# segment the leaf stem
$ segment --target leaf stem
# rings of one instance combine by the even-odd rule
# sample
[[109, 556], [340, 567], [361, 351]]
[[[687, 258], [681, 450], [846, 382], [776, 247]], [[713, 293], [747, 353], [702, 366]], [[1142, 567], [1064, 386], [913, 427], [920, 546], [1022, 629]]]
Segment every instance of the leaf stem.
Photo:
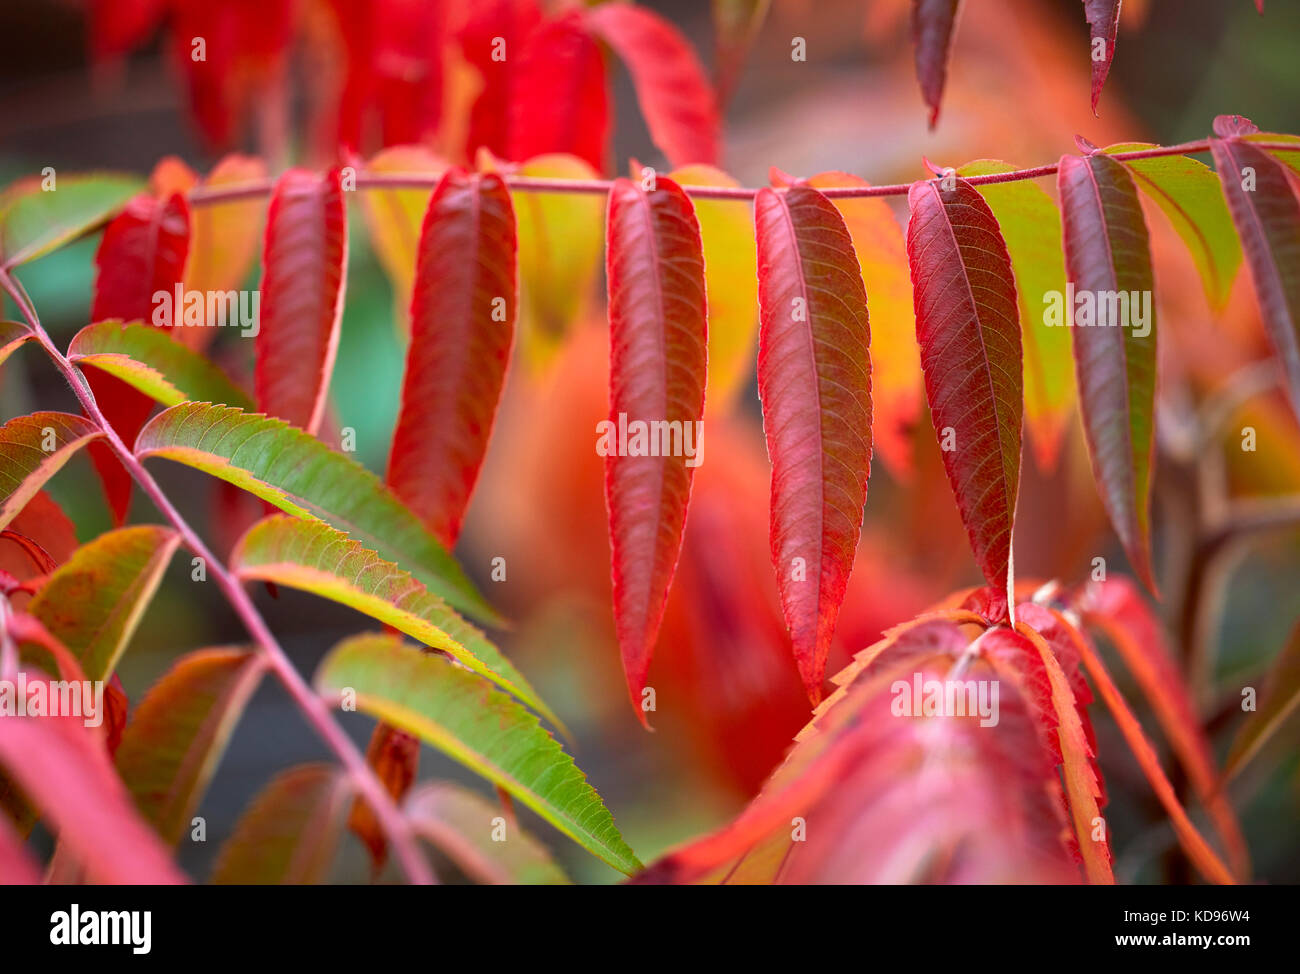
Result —
[[91, 421], [102, 430], [110, 447], [153, 503], [178, 532], [189, 549], [202, 560], [270, 666], [311, 725], [344, 765], [356, 788], [373, 810], [410, 882], [426, 885], [436, 881], [419, 847], [413, 829], [366, 763], [361, 751], [332, 717], [328, 703], [306, 683], [268, 628], [247, 592], [183, 517], [145, 467], [121, 439], [101, 411], [85, 378], [49, 338], [21, 284], [6, 271], [0, 268], [0, 285], [15, 300], [35, 337], [73, 389]]
[[[523, 192], [542, 192], [606, 194], [613, 184], [613, 180], [601, 179], [580, 180], [523, 176], [506, 172], [502, 176], [512, 190]], [[235, 185], [194, 188], [187, 197], [192, 206], [232, 202], [269, 195], [275, 182], [269, 178]], [[442, 173], [370, 173], [362, 171], [356, 176], [356, 188], [376, 190], [430, 189], [438, 183]], [[849, 198], [905, 196], [911, 188], [912, 182], [885, 185], [821, 188], [820, 192], [828, 198]], [[1047, 177], [1057, 173], [1058, 164], [1052, 163], [1031, 168], [967, 177], [965, 181], [976, 186]], [[1114, 153], [1111, 158], [1124, 161], [1211, 151], [1207, 139], [1168, 146]], [[759, 190], [754, 187], [734, 187], [683, 185], [682, 189], [690, 196], [705, 199], [752, 199]], [[1300, 151], [1300, 143], [1255, 142], [1260, 149]]]

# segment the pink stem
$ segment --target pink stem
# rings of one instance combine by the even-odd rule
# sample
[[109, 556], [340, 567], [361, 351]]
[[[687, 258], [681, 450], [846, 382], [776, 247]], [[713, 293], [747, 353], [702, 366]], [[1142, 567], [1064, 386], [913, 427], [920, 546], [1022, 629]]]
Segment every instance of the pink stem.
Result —
[[[511, 188], [518, 191], [605, 194], [612, 185], [612, 181], [601, 179], [581, 180], [520, 176], [507, 173], [502, 176]], [[189, 193], [189, 202], [195, 205], [229, 202], [269, 195], [275, 180], [264, 179], [231, 186], [199, 187]], [[382, 174], [359, 172], [356, 179], [357, 189], [430, 189], [441, 179], [441, 173]], [[1208, 141], [1200, 141], [1115, 153], [1110, 156], [1118, 160], [1135, 160], [1210, 151]], [[820, 191], [829, 198], [853, 198], [907, 195], [912, 183], [873, 186], [824, 188]], [[967, 177], [966, 181], [973, 185], [995, 184], [1051, 176], [1058, 171], [1057, 163], [1013, 171]], [[704, 199], [751, 199], [758, 193], [758, 188], [683, 185], [683, 189], [688, 195]], [[1261, 149], [1300, 151], [1300, 143], [1255, 142]]]
[[72, 387], [91, 421], [101, 429], [118, 458], [195, 555], [202, 559], [276, 675], [323, 740], [333, 750], [350, 775], [358, 791], [373, 810], [410, 882], [425, 885], [436, 881], [420, 850], [412, 828], [366, 763], [363, 754], [332, 717], [326, 701], [309, 687], [277, 642], [241, 584], [217, 558], [185, 520], [141, 462], [125, 444], [102, 413], [84, 377], [51, 341], [17, 281], [6, 271], [0, 270], [0, 283], [18, 305], [34, 335]]

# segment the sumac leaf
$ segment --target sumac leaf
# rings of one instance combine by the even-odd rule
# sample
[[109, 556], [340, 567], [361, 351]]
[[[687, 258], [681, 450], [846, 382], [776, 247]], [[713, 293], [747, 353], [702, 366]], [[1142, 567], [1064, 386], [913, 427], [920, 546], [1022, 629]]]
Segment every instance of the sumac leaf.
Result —
[[1091, 108], [1096, 115], [1101, 92], [1109, 73], [1114, 56], [1121, 5], [1121, 0], [1083, 0], [1085, 15], [1090, 28], [1091, 92]]
[[120, 379], [165, 407], [187, 401], [210, 401], [247, 409], [252, 409], [251, 399], [206, 358], [171, 338], [159, 329], [139, 323], [128, 324], [110, 319], [83, 328], [69, 344], [68, 357], [73, 363], [94, 365], [96, 369]]
[[1300, 626], [1297, 626], [1272, 664], [1260, 695], [1258, 711], [1247, 715], [1228, 753], [1224, 775], [1227, 780], [1239, 773], [1277, 731], [1292, 717], [1300, 703]]
[[172, 863], [163, 844], [137, 814], [126, 791], [112, 768], [101, 736], [82, 726], [80, 718], [7, 716], [0, 738], [0, 765], [14, 776], [25, 794], [41, 809], [64, 850], [85, 869], [90, 882], [105, 884], [184, 884], [185, 878]]
[[604, 169], [610, 119], [608, 109], [604, 58], [598, 44], [584, 26], [580, 13], [571, 11], [544, 23], [531, 33], [518, 56], [516, 93], [511, 105], [509, 158], [520, 162], [547, 153], [566, 153], [580, 157], [598, 172]]
[[194, 651], [177, 660], [140, 701], [124, 733], [116, 755], [116, 767], [142, 815], [154, 826], [165, 842], [175, 846], [188, 829], [234, 729], [259, 682], [264, 667], [259, 656], [249, 651], [223, 648]]
[[712, 164], [717, 162], [720, 121], [716, 98], [711, 84], [694, 50], [674, 25], [646, 7], [620, 2], [596, 5], [586, 13], [588, 29], [608, 43], [629, 70], [651, 138], [674, 167], [692, 163]]
[[1023, 400], [1021, 343], [1013, 269], [996, 219], [982, 196], [967, 181], [953, 177], [953, 189], [945, 190], [938, 181], [918, 182], [909, 190], [910, 219], [906, 236], [917, 330], [928, 401], [948, 478], [979, 567], [991, 586], [1006, 592], [1013, 581], [1012, 538], [1019, 483]]
[[739, 81], [744, 67], [744, 62], [769, 12], [772, 0], [712, 0], [712, 17], [715, 36], [715, 84], [719, 106], [726, 106]]
[[256, 395], [259, 409], [314, 434], [320, 427], [338, 345], [347, 259], [346, 213], [338, 169], [322, 177], [302, 169], [290, 169], [279, 178], [272, 194], [264, 243], [259, 332], [256, 336]]
[[761, 189], [754, 201], [761, 319], [758, 375], [768, 453], [772, 463], [770, 545], [783, 608], [801, 678], [811, 700], [820, 700], [827, 654], [853, 563], [861, 528], [872, 449], [870, 333], [865, 288], [849, 234], [839, 210], [817, 190], [805, 185], [782, 190]]
[[346, 774], [327, 765], [311, 764], [292, 768], [273, 779], [245, 810], [230, 837], [220, 851], [210, 879], [215, 884], [264, 885], [317, 884], [326, 880], [340, 839], [351, 790]]
[[20, 180], [9, 186], [0, 197], [0, 259], [6, 269], [36, 259], [58, 248], [106, 222], [143, 189], [142, 180], [133, 175], [111, 173], [59, 174], [52, 186], [43, 175]]
[[231, 568], [241, 580], [260, 580], [306, 591], [354, 608], [436, 649], [443, 650], [467, 668], [499, 684], [558, 725], [558, 720], [515, 668], [480, 631], [471, 626], [409, 574], [327, 524], [274, 515], [255, 524], [239, 542], [231, 556]]
[[543, 844], [516, 825], [512, 825], [502, 841], [494, 840], [501, 812], [500, 806], [461, 786], [450, 782], [430, 782], [413, 791], [405, 803], [404, 810], [415, 831], [449, 857], [469, 877], [484, 884], [567, 885], [569, 880]]
[[1057, 174], [1062, 208], [1067, 275], [1075, 296], [1062, 302], [1064, 319], [1056, 324], [1071, 326], [1082, 416], [1094, 473], [1103, 504], [1138, 576], [1154, 591], [1150, 549], [1150, 497], [1154, 451], [1154, 410], [1156, 351], [1154, 284], [1148, 234], [1134, 180], [1120, 163], [1101, 153], [1062, 157]]
[[630, 696], [642, 722], [647, 721], [640, 700], [669, 589], [679, 556], [694, 469], [700, 459], [707, 359], [706, 291], [700, 230], [690, 201], [673, 181], [660, 177], [650, 192], [625, 179], [616, 180], [609, 194], [607, 264], [610, 328], [610, 419], [601, 424], [598, 450], [605, 455], [605, 494], [609, 517], [615, 622]]
[[[380, 721], [373, 731], [366, 753], [366, 762], [391, 798], [399, 805], [403, 802], [417, 775], [420, 750], [418, 738]], [[373, 869], [378, 872], [387, 860], [387, 839], [375, 812], [364, 799], [356, 798], [353, 803], [348, 820], [348, 827], [363, 843], [369, 852]]]
[[337, 645], [320, 664], [314, 680], [321, 693], [337, 694], [346, 687], [355, 691], [357, 708], [418, 737], [497, 784], [579, 844], [614, 867], [630, 875], [641, 866], [621, 836], [603, 802], [558, 743], [539, 724], [536, 717], [480, 677], [438, 655], [426, 653], [391, 636], [374, 634], [353, 637]]
[[60, 412], [38, 412], [11, 419], [0, 427], [0, 529], [9, 524], [48, 480], [84, 445], [103, 436], [100, 430], [82, 417]]
[[142, 430], [135, 447], [138, 457], [159, 456], [189, 465], [244, 489], [297, 517], [324, 521], [412, 573], [433, 591], [481, 619], [497, 622], [498, 618], [442, 545], [425, 529], [418, 518], [370, 472], [351, 459], [328, 448], [318, 440], [281, 421], [235, 408], [202, 403], [185, 403], [162, 412]]
[[[538, 0], [487, 0], [472, 6], [467, 12], [458, 37], [462, 54], [469, 65], [478, 72], [483, 85], [469, 110], [466, 155], [471, 159], [479, 148], [485, 147], [495, 155], [505, 157], [510, 149], [511, 106], [518, 93], [518, 73], [514, 54], [523, 50], [529, 36], [541, 21], [542, 13]], [[505, 56], [500, 56], [503, 43]]]
[[449, 549], [454, 546], [485, 455], [512, 348], [516, 311], [516, 231], [510, 196], [500, 175], [468, 174], [456, 169], [443, 176], [429, 203], [420, 240], [410, 316], [411, 330], [400, 408], [392, 442], [387, 477], [390, 487]]
[[929, 127], [933, 129], [938, 119], [946, 78], [953, 37], [955, 33], [961, 0], [912, 0], [912, 30], [916, 71], [924, 101], [930, 110]]
[[1218, 137], [1209, 140], [1222, 187], [1249, 265], [1266, 332], [1283, 369], [1292, 406], [1300, 415], [1300, 200], [1284, 165], [1260, 148], [1234, 134], [1254, 128], [1235, 127], [1222, 115], [1214, 124]]

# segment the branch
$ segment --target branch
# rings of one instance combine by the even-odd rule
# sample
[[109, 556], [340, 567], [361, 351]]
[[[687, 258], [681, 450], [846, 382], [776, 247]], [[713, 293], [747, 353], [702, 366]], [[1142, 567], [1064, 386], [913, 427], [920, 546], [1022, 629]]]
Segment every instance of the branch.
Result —
[[209, 549], [176, 508], [134, 453], [127, 447], [100, 410], [85, 378], [49, 338], [22, 286], [7, 271], [0, 269], [0, 284], [16, 302], [35, 337], [73, 389], [91, 421], [102, 430], [110, 447], [162, 514], [174, 526], [190, 550], [205, 561], [208, 570], [247, 629], [265, 659], [308, 720], [346, 768], [356, 788], [373, 810], [409, 880], [420, 885], [436, 881], [419, 849], [413, 830], [365, 761], [364, 756], [331, 715], [329, 706], [303, 679], [276, 640], [241, 584]]
[[[613, 180], [597, 179], [585, 180], [531, 177], [504, 172], [502, 177], [512, 190], [523, 192], [547, 192], [605, 194], [613, 184]], [[264, 179], [230, 186], [198, 187], [188, 193], [190, 205], [209, 205], [269, 195], [274, 185], [274, 179]], [[442, 173], [383, 174], [359, 172], [356, 181], [356, 189], [431, 189], [439, 182]], [[828, 198], [848, 198], [905, 196], [913, 183], [901, 183], [859, 187], [833, 187], [819, 189]], [[1209, 152], [1208, 140], [1115, 153], [1111, 157], [1120, 161]], [[967, 177], [965, 181], [975, 186], [1018, 181], [1055, 175], [1059, 165], [1053, 164], [1006, 172]], [[705, 199], [753, 199], [759, 188], [682, 185], [682, 189], [690, 196]], [[1294, 143], [1254, 142], [1257, 147], [1267, 150], [1297, 150]]]

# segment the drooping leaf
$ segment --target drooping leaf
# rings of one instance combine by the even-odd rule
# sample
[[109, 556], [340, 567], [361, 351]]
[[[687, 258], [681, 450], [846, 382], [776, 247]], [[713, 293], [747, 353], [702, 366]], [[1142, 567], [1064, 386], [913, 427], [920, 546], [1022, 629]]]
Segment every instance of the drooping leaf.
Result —
[[508, 156], [510, 146], [511, 105], [517, 94], [519, 79], [516, 56], [523, 48], [542, 18], [539, 0], [487, 0], [469, 8], [459, 33], [460, 49], [467, 63], [478, 72], [482, 86], [470, 108], [466, 144], [466, 155], [471, 158], [481, 147], [500, 157]]
[[445, 549], [376, 477], [359, 464], [282, 421], [235, 408], [188, 402], [159, 413], [141, 432], [135, 447], [138, 457], [160, 456], [191, 466], [241, 487], [296, 517], [322, 520], [402, 567], [455, 606], [488, 621], [496, 621], [496, 615]]
[[1091, 108], [1097, 115], [1097, 108], [1102, 89], [1109, 73], [1114, 56], [1122, 0], [1083, 0], [1085, 15], [1090, 28], [1091, 92]]
[[[141, 193], [108, 225], [95, 256], [96, 272], [91, 321], [113, 319], [150, 322], [169, 330], [183, 322], [174, 305], [174, 289], [181, 281], [189, 243], [189, 211], [184, 197], [176, 194], [165, 200]], [[152, 399], [110, 373], [91, 371], [86, 377], [98, 405], [111, 426], [125, 442], [131, 442], [155, 407]], [[106, 444], [92, 444], [89, 453], [102, 482], [116, 525], [124, 524], [132, 495], [133, 480]], [[164, 305], [154, 301], [159, 294], [168, 295]]]
[[604, 58], [598, 44], [586, 29], [579, 12], [571, 11], [540, 24], [530, 35], [518, 57], [515, 95], [510, 106], [511, 112], [509, 158], [520, 162], [542, 154], [567, 153], [583, 159], [597, 172], [604, 170], [609, 124]]
[[609, 521], [615, 623], [629, 692], [641, 721], [647, 722], [641, 698], [667, 595], [679, 557], [694, 469], [700, 458], [707, 361], [707, 313], [702, 242], [691, 202], [673, 181], [659, 177], [649, 192], [626, 179], [616, 180], [609, 195], [607, 265], [610, 329], [610, 419], [601, 425], [599, 450], [605, 457], [605, 492]]
[[[190, 245], [184, 273], [184, 282], [187, 289], [202, 293], [217, 292], [225, 293], [243, 287], [258, 253], [267, 206], [264, 197], [255, 197], [192, 205], [190, 217]], [[244, 184], [259, 182], [266, 177], [266, 164], [259, 158], [233, 154], [219, 161], [202, 181], [200, 188], [206, 190], [228, 189]], [[220, 330], [212, 327], [192, 328], [187, 327], [172, 335], [191, 348], [204, 349]]]
[[1156, 345], [1154, 285], [1148, 235], [1134, 181], [1122, 164], [1099, 152], [1084, 156], [1062, 156], [1057, 176], [1064, 223], [1064, 250], [1068, 279], [1075, 292], [1062, 303], [1064, 318], [1057, 325], [1071, 325], [1082, 417], [1094, 474], [1103, 504], [1137, 574], [1150, 589], [1155, 590], [1150, 551], [1150, 495], [1154, 449], [1154, 408]]
[[1104, 634], [1115, 648], [1151, 706], [1169, 744], [1186, 771], [1197, 797], [1208, 811], [1236, 873], [1243, 878], [1248, 868], [1248, 854], [1237, 818], [1225, 794], [1219, 788], [1219, 775], [1209, 741], [1202, 727], [1194, 703], [1160, 623], [1134, 585], [1123, 576], [1113, 576], [1104, 581], [1089, 583], [1076, 601], [1086, 623]]
[[761, 189], [754, 201], [761, 317], [758, 374], [768, 452], [772, 462], [770, 544], [784, 614], [803, 684], [813, 702], [820, 699], [827, 654], [860, 535], [871, 456], [871, 369], [867, 299], [851, 238], [838, 209], [818, 191], [805, 185], [782, 190]]
[[448, 549], [454, 546], [485, 455], [512, 348], [517, 303], [515, 222], [509, 193], [501, 176], [470, 174], [454, 169], [443, 176], [430, 201], [421, 236], [410, 316], [413, 331], [407, 355], [400, 408], [390, 452], [387, 483]]
[[128, 724], [116, 755], [116, 767], [141, 813], [167, 843], [174, 846], [186, 832], [234, 730], [261, 677], [263, 666], [257, 654], [242, 649], [197, 650], [179, 659], [142, 698]]
[[[420, 740], [405, 732], [380, 721], [376, 725], [366, 752], [366, 762], [394, 802], [399, 805], [403, 802], [417, 775], [420, 750]], [[370, 855], [373, 871], [381, 869], [387, 858], [387, 838], [373, 809], [363, 798], [356, 798], [353, 803], [348, 821], [348, 828], [365, 844]]]
[[0, 428], [0, 503], [0, 529], [9, 524], [40, 489], [67, 461], [82, 446], [103, 436], [100, 430], [82, 417], [60, 412], [38, 412], [11, 419]]
[[[1232, 222], [1214, 171], [1199, 161], [1185, 155], [1122, 160], [1140, 189], [1159, 206], [1186, 245], [1201, 276], [1212, 308], [1221, 309], [1226, 303], [1242, 259], [1241, 247], [1232, 228]], [[1154, 148], [1148, 143], [1123, 143], [1106, 147], [1103, 151], [1109, 154]]]
[[947, 75], [948, 63], [961, 5], [960, 0], [912, 0], [912, 31], [916, 70], [924, 102], [930, 108], [929, 127], [934, 128], [938, 118]]
[[1026, 681], [1037, 679], [1047, 683], [1048, 699], [1056, 720], [1057, 741], [1054, 750], [1060, 763], [1073, 826], [1076, 847], [1081, 855], [1088, 881], [1093, 884], [1114, 884], [1110, 850], [1103, 823], [1100, 842], [1094, 839], [1101, 816], [1099, 802], [1103, 794], [1093, 763], [1095, 755], [1080, 718], [1079, 705], [1059, 661], [1046, 641], [1030, 626], [1037, 606], [1029, 605], [1020, 608], [1020, 620], [1014, 633], [1003, 629], [992, 630], [987, 637], [986, 654], [997, 654], [999, 643], [1026, 641], [1037, 658], [1020, 651]]
[[113, 770], [100, 735], [82, 726], [79, 717], [5, 717], [0, 738], [0, 764], [16, 778], [24, 793], [39, 807], [69, 855], [84, 868], [90, 882], [105, 884], [178, 884], [186, 879], [172, 863], [163, 844], [135, 811], [125, 789]]
[[1300, 202], [1284, 165], [1258, 147], [1237, 136], [1254, 126], [1234, 128], [1222, 115], [1215, 122], [1217, 137], [1209, 140], [1221, 184], [1249, 265], [1266, 332], [1285, 373], [1292, 407], [1300, 414]]
[[128, 54], [150, 38], [166, 15], [168, 5], [165, 0], [92, 0], [89, 4], [89, 40], [91, 51], [96, 59], [108, 59]]
[[[359, 194], [372, 246], [393, 287], [395, 319], [402, 332], [409, 333], [411, 298], [417, 263], [416, 258], [421, 229], [431, 195], [428, 189], [372, 189]], [[403, 173], [440, 174], [448, 168], [445, 161], [423, 146], [396, 146], [376, 154], [366, 164], [367, 171], [379, 174]]]
[[1224, 772], [1225, 779], [1230, 779], [1241, 771], [1254, 757], [1271, 737], [1284, 726], [1300, 704], [1300, 627], [1297, 627], [1273, 663], [1262, 690], [1256, 712], [1248, 714], [1229, 751]]
[[[758, 324], [757, 301], [756, 255], [749, 201], [697, 198], [691, 199], [699, 225], [703, 248], [708, 311], [708, 400], [711, 416], [725, 415], [735, 404], [741, 391], [752, 376]], [[680, 186], [740, 186], [733, 177], [711, 166], [691, 165], [673, 171], [669, 177]]]
[[[1067, 284], [1061, 248], [1061, 215], [1052, 197], [1031, 179], [982, 185], [977, 187], [997, 219], [1015, 274], [1024, 362], [1025, 421], [1040, 469], [1048, 473], [1055, 469], [1063, 435], [1077, 396], [1068, 329], [1047, 326], [1043, 313], [1046, 299], [1052, 294], [1064, 295]], [[1010, 172], [1015, 168], [997, 160], [976, 160], [956, 170], [963, 177]]]
[[715, 85], [719, 106], [726, 106], [738, 83], [743, 70], [745, 59], [767, 16], [771, 4], [770, 0], [712, 0], [712, 15], [715, 37]]
[[173, 406], [185, 401], [211, 401], [246, 409], [252, 409], [251, 399], [206, 358], [168, 336], [166, 332], [148, 325], [110, 319], [83, 328], [69, 344], [68, 357], [73, 362], [93, 365], [98, 369], [118, 378], [165, 406]]
[[631, 74], [641, 111], [652, 139], [674, 167], [694, 163], [713, 164], [717, 161], [720, 121], [714, 90], [693, 48], [673, 24], [644, 6], [616, 2], [597, 5], [587, 12], [586, 23], [593, 33], [609, 44]]
[[178, 533], [152, 524], [115, 529], [82, 546], [52, 574], [30, 604], [27, 610], [76, 656], [89, 680], [108, 680], [156, 591], [163, 572], [180, 542]]
[[945, 190], [938, 181], [915, 183], [909, 192], [910, 218], [907, 235], [908, 258], [913, 284], [917, 335], [932, 421], [938, 436], [945, 468], [979, 567], [991, 586], [1005, 592], [1013, 582], [1012, 537], [1019, 482], [1023, 399], [1022, 355], [1015, 283], [1011, 263], [996, 218], [982, 196], [967, 181], [953, 177], [953, 189]]
[[[843, 217], [853, 243], [872, 310], [871, 349], [872, 443], [896, 477], [907, 478], [912, 470], [912, 432], [920, 413], [921, 370], [916, 337], [911, 283], [907, 271], [906, 252], [901, 227], [887, 203], [878, 197], [834, 198], [832, 201]], [[806, 183], [816, 188], [867, 187], [866, 181], [849, 173], [834, 171], [812, 176]]]
[[263, 276], [261, 284], [260, 328], [256, 336], [256, 395], [259, 409], [314, 434], [322, 421], [338, 343], [347, 260], [346, 210], [337, 169], [322, 177], [303, 169], [289, 169], [278, 179], [271, 198], [263, 252]]
[[347, 777], [341, 771], [323, 764], [306, 764], [285, 771], [272, 780], [247, 807], [219, 854], [210, 879], [215, 884], [264, 885], [315, 885], [326, 880], [341, 835], [351, 790]]
[[[600, 265], [604, 242], [603, 221], [606, 202], [596, 194], [530, 192], [518, 190], [511, 192], [517, 221], [520, 292], [520, 333], [525, 357], [535, 369], [545, 365], [589, 304]], [[587, 162], [573, 156], [556, 154], [533, 158], [519, 167], [520, 176], [567, 179], [593, 179], [598, 174]]]
[[1174, 831], [1191, 860], [1207, 879], [1220, 884], [1231, 884], [1235, 881], [1231, 873], [1192, 823], [1160, 765], [1160, 761], [1139, 723], [1111, 678], [1104, 665], [1086, 637], [1080, 633], [1057, 611], [1049, 610], [1069, 637], [1098, 693], [1112, 715], [1130, 750], [1169, 817]]
[[325, 523], [273, 515], [258, 522], [244, 536], [231, 554], [231, 568], [241, 580], [256, 579], [303, 590], [354, 608], [434, 648], [445, 651], [465, 666], [502, 686], [558, 725], [558, 720], [532, 689], [527, 681], [481, 632], [469, 625], [411, 575]]
[[641, 865], [623, 839], [602, 801], [557, 742], [538, 723], [537, 718], [483, 679], [440, 656], [420, 651], [391, 636], [377, 634], [354, 637], [338, 644], [321, 663], [314, 680], [322, 693], [336, 694], [347, 688], [355, 692], [357, 708], [415, 735], [500, 786], [589, 851], [625, 873], [635, 872]]
[[107, 173], [55, 175], [53, 184], [43, 176], [33, 176], [19, 180], [6, 189], [0, 199], [0, 256], [6, 269], [41, 257], [106, 222], [143, 188], [143, 181], [134, 175]]
[[[570, 882], [544, 845], [513, 823], [502, 824], [501, 808], [469, 790], [450, 782], [431, 782], [416, 789], [406, 801], [404, 809], [416, 832], [446, 854], [469, 877], [486, 884], [564, 885]], [[501, 828], [505, 829], [503, 838], [497, 837]]]

